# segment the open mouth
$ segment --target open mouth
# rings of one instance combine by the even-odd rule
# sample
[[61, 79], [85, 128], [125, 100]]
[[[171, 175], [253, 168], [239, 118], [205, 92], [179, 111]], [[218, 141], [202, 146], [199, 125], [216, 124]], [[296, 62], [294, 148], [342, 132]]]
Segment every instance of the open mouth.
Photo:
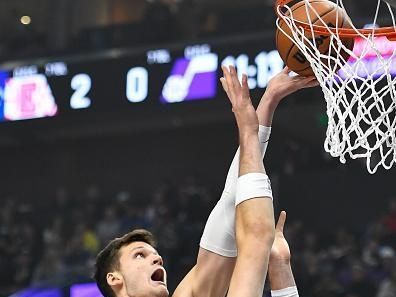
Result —
[[155, 282], [159, 282], [165, 285], [166, 285], [165, 280], [165, 270], [161, 267], [160, 267], [153, 272], [151, 276], [151, 280]]

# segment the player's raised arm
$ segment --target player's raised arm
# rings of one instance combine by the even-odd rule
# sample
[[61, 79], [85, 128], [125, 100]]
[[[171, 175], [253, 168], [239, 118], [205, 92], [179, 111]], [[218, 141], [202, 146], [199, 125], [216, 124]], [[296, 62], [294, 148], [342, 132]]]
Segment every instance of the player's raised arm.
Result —
[[[271, 79], [265, 92], [261, 99], [258, 107], [256, 111], [259, 120], [261, 136], [265, 131], [265, 138], [261, 137], [260, 142], [261, 146], [265, 140], [265, 149], [268, 142], [274, 113], [280, 101], [289, 95], [301, 89], [315, 87], [318, 83], [315, 77], [289, 76], [290, 70], [286, 67], [281, 72]], [[290, 260], [290, 250], [283, 233], [283, 229], [286, 218], [286, 212], [282, 211], [280, 215], [276, 226], [275, 239], [271, 249], [269, 263], [268, 273], [273, 297], [297, 297], [298, 293], [291, 267]], [[223, 87], [230, 97], [225, 79], [222, 79]]]
[[250, 99], [246, 74], [242, 78], [242, 85], [239, 81], [235, 68], [231, 66], [229, 69], [223, 68], [228, 94], [239, 130], [240, 154], [240, 161], [236, 200], [236, 239], [238, 251], [238, 256], [231, 280], [228, 297], [262, 297], [264, 283], [267, 271], [269, 256], [275, 234], [271, 188], [263, 165], [258, 137], [259, 121], [255, 110]]
[[[212, 211], [208, 219], [201, 239], [199, 251], [196, 264], [186, 276], [179, 285], [173, 295], [175, 297], [205, 297], [209, 296], [214, 297], [224, 297], [229, 287], [231, 276], [234, 269], [237, 253], [235, 234], [235, 204], [236, 188], [239, 172], [240, 149], [238, 149], [233, 159], [228, 172], [223, 192], [218, 202]], [[289, 70], [285, 69], [270, 80], [269, 84], [265, 93], [261, 99], [259, 106], [256, 112], [260, 123], [258, 135], [261, 155], [261, 161], [264, 156], [268, 143], [270, 137], [272, 117], [275, 110], [282, 98], [302, 88], [317, 84], [312, 79], [293, 77], [288, 76]], [[230, 98], [230, 95], [226, 81], [223, 76], [220, 80], [225, 91]]]

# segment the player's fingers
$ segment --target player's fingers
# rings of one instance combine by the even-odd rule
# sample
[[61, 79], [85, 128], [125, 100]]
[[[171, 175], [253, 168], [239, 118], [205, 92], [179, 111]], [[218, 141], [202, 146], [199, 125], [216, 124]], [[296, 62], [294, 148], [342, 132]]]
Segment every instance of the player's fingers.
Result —
[[298, 76], [294, 78], [296, 79], [295, 80], [299, 82], [300, 84], [304, 84], [303, 85], [308, 83], [314, 79], [316, 78], [311, 76], [309, 77]]
[[314, 76], [308, 76], [310, 77], [305, 77], [305, 80], [308, 82], [315, 80], [316, 80], [316, 77]]
[[309, 77], [305, 82], [304, 88], [308, 88], [316, 86], [320, 85], [319, 84], [318, 79], [317, 81], [316, 77]]
[[309, 87], [308, 85], [313, 81], [317, 79], [313, 76], [307, 77], [300, 76], [296, 76], [293, 80], [293, 82], [297, 87], [299, 89], [303, 88], [307, 88]]
[[238, 78], [237, 72], [234, 66], [230, 66], [230, 72], [232, 80], [233, 86], [236, 92], [240, 87], [241, 86]]
[[[233, 100], [234, 94], [234, 89], [233, 82], [231, 77], [231, 73], [229, 72], [232, 70], [225, 66], [222, 66], [223, 73], [227, 86], [228, 91], [230, 96], [229, 97], [230, 100]], [[231, 66], [230, 67], [231, 69]]]
[[313, 87], [318, 86], [320, 85], [319, 81], [316, 79], [312, 80], [312, 81], [308, 83], [306, 87], [309, 88]]
[[286, 65], [282, 71], [283, 72], [286, 74], [289, 74], [291, 71], [289, 67], [287, 66]]
[[294, 76], [294, 79], [302, 80], [303, 81], [309, 81], [316, 78], [314, 77], [316, 76], [304, 76], [297, 74], [298, 75]]
[[249, 89], [247, 81], [247, 76], [248, 75], [244, 74], [242, 76], [242, 95], [244, 99], [249, 99], [250, 97], [249, 93]]
[[310, 77], [306, 77], [299, 75], [294, 75], [296, 76], [292, 76], [292, 80], [294, 83], [298, 83], [302, 82], [303, 83], [308, 81], [312, 79]]
[[220, 81], [225, 92], [228, 93], [228, 87], [226, 81], [224, 77], [222, 77], [221, 76]]
[[276, 231], [282, 232], [283, 233], [284, 226], [286, 219], [286, 213], [285, 211], [281, 211], [280, 215], [279, 216], [278, 221], [276, 225]]

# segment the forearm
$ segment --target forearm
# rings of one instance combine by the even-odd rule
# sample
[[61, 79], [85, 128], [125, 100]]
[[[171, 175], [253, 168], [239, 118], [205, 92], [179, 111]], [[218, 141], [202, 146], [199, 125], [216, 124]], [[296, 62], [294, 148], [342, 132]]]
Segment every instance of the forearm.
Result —
[[290, 263], [278, 263], [270, 262], [268, 269], [268, 273], [271, 289], [272, 290], [279, 290], [284, 289], [290, 287], [296, 286], [295, 280], [292, 271]]
[[[240, 150], [240, 148], [238, 148], [231, 163], [230, 167], [228, 171], [224, 187], [224, 191], [230, 193], [229, 198], [235, 200], [235, 194], [237, 181], [239, 174]], [[261, 159], [263, 159], [265, 155], [268, 145], [270, 137], [271, 131], [271, 127], [269, 126], [260, 125], [258, 134], [260, 146]]]
[[[257, 135], [252, 132], [240, 130], [240, 167], [236, 202], [242, 201], [237, 205], [236, 212], [236, 235], [238, 251], [238, 257], [231, 281], [228, 297], [237, 297], [241, 296], [254, 297], [258, 297], [262, 295], [263, 288], [268, 265], [270, 251], [274, 238], [274, 223], [272, 199], [263, 198], [270, 195], [265, 194], [267, 184], [264, 167], [261, 156], [259, 143]], [[253, 195], [250, 194], [252, 190], [257, 193]], [[261, 190], [256, 192], [256, 188]]]
[[271, 261], [268, 268], [268, 274], [270, 283], [271, 291], [271, 297], [299, 297], [298, 291], [293, 275], [290, 263], [280, 263], [282, 262], [275, 263]]
[[258, 115], [259, 124], [263, 126], [270, 127], [272, 126], [273, 116], [276, 109], [280, 101], [280, 99], [274, 96], [268, 91], [266, 91], [262, 97], [256, 111], [257, 117]]
[[249, 173], [265, 173], [265, 171], [261, 155], [260, 147], [258, 138], [258, 134], [248, 133], [240, 133], [240, 158], [239, 177]]
[[272, 200], [263, 198], [247, 200], [237, 206], [236, 221], [236, 235], [238, 250], [238, 257], [229, 288], [228, 297], [258, 297], [262, 296], [263, 288], [268, 266], [269, 256], [274, 237], [273, 215]]

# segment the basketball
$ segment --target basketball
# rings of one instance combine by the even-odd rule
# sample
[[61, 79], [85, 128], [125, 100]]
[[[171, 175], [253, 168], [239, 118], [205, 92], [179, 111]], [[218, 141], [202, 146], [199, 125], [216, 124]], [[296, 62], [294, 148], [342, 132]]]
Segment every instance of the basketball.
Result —
[[[334, 3], [328, 0], [309, 0], [310, 6], [308, 6], [310, 17], [307, 16], [307, 10], [305, 1], [298, 2], [290, 8], [294, 20], [297, 20], [306, 23], [312, 22], [312, 24], [321, 26], [336, 27], [336, 25], [343, 28], [351, 28], [350, 20], [345, 11]], [[292, 36], [291, 30], [287, 24], [281, 19], [276, 33], [276, 44], [280, 55], [285, 64], [293, 71], [303, 76], [310, 76], [314, 74], [309, 62], [305, 56], [287, 35]], [[315, 39], [316, 45], [321, 54], [329, 54], [329, 49], [331, 37], [330, 36], [317, 33], [312, 34], [311, 32], [306, 31], [305, 36], [310, 40]], [[342, 42], [349, 50], [353, 50], [354, 38], [343, 38]], [[330, 51], [330, 55], [334, 56], [341, 55], [346, 61], [349, 57], [349, 54], [343, 50], [338, 52], [334, 51]], [[278, 28], [282, 28], [283, 32]]]

